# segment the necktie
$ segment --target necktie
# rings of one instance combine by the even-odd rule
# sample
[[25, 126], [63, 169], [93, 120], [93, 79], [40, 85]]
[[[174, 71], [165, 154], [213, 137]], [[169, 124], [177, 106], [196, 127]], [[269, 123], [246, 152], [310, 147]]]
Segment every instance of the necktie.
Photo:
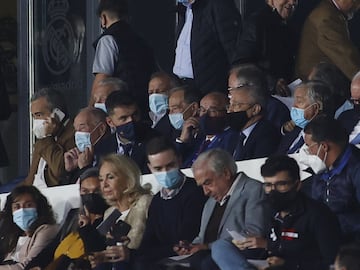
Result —
[[296, 152], [297, 150], [301, 148], [301, 147], [304, 143], [304, 140], [302, 135], [296, 144], [295, 142], [295, 145], [288, 150], [287, 154], [292, 154]]
[[234, 159], [236, 160], [240, 160], [243, 155], [244, 141], [246, 139], [246, 135], [241, 132], [240, 131], [240, 135], [239, 136], [237, 145], [233, 154]]
[[211, 140], [209, 139], [205, 139], [207, 140], [203, 141], [198, 150], [194, 155], [191, 161], [191, 164], [188, 165], [190, 166], [194, 163], [197, 158], [202, 152], [206, 151], [208, 147], [211, 142]]
[[130, 143], [126, 144], [121, 144], [122, 149], [123, 147], [124, 155], [125, 155], [129, 157], [130, 157], [131, 150], [132, 148], [132, 144]]

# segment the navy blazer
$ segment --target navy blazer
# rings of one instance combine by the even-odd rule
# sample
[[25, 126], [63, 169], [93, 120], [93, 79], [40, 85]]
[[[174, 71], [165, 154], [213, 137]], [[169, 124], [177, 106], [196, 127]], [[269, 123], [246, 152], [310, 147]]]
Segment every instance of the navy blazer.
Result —
[[271, 122], [276, 128], [280, 129], [283, 124], [288, 121], [291, 120], [290, 113], [290, 112], [287, 106], [282, 102], [278, 99], [272, 96], [270, 96], [267, 101], [265, 118]]
[[[281, 135], [277, 128], [270, 122], [263, 118], [258, 122], [248, 137], [241, 152], [233, 152], [234, 158], [236, 161], [251, 159], [267, 157], [275, 153], [279, 144]], [[236, 140], [232, 142], [235, 144], [232, 149], [235, 149], [238, 141]]]
[[292, 131], [287, 133], [281, 137], [280, 143], [278, 148], [277, 151], [278, 154], [287, 154], [290, 147], [293, 143], [296, 138], [297, 138], [299, 134], [302, 130], [300, 127], [296, 126], [295, 127]]
[[338, 119], [349, 134], [351, 133], [356, 125], [360, 120], [360, 111], [358, 110], [350, 109], [352, 110], [349, 110], [342, 112], [338, 118]]
[[172, 139], [170, 140], [174, 141], [179, 137], [181, 133], [181, 129], [179, 130], [177, 130], [171, 125], [168, 114], [167, 114], [163, 116], [155, 126], [155, 127], [152, 128], [160, 134], [166, 137]]

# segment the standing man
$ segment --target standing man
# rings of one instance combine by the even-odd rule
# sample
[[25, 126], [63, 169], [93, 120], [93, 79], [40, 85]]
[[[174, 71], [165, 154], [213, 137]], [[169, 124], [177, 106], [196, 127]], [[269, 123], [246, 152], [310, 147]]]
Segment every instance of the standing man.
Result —
[[350, 80], [360, 68], [360, 52], [354, 45], [350, 39], [347, 21], [352, 18], [354, 14], [360, 7], [360, 0], [323, 0], [311, 13], [305, 22], [303, 29], [299, 47], [299, 51], [296, 66], [296, 75], [302, 79], [306, 79], [314, 66], [321, 62], [329, 62], [335, 64]]
[[233, 0], [179, 0], [179, 12], [178, 35], [173, 73], [183, 80], [186, 84], [190, 85], [199, 90], [202, 95], [204, 95], [211, 91], [220, 91], [225, 92], [228, 72], [230, 65], [234, 63], [237, 59], [237, 42], [240, 37], [242, 29], [241, 16], [237, 9]]
[[[101, 21], [101, 27], [104, 31], [100, 37], [94, 42], [95, 52], [95, 58], [93, 64], [93, 72], [95, 76], [92, 90], [93, 92], [98, 82], [107, 77], [118, 77], [128, 84], [129, 89], [133, 92], [141, 108], [148, 108], [147, 82], [150, 76], [155, 69], [155, 63], [151, 49], [146, 44], [131, 28], [127, 21], [128, 17], [128, 7], [127, 0], [101, 0], [98, 7], [98, 15]], [[90, 106], [94, 102], [90, 99]]]

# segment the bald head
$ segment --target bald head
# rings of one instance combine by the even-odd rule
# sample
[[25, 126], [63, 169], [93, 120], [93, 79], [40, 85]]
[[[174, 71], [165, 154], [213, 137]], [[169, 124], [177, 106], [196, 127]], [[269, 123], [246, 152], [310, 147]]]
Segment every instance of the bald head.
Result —
[[77, 115], [74, 120], [74, 127], [75, 131], [90, 132], [100, 123], [102, 123], [106, 124], [106, 115], [102, 110], [92, 107], [88, 107], [81, 109], [79, 113]]

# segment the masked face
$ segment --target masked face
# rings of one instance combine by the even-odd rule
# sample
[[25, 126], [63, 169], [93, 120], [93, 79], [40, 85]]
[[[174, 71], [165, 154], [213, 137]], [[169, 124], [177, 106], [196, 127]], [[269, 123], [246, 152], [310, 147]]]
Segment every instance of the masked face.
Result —
[[208, 113], [200, 117], [200, 129], [207, 135], [215, 135], [220, 133], [223, 132], [227, 124], [227, 120], [226, 116], [218, 116], [214, 117], [210, 116], [209, 115]]
[[33, 122], [33, 132], [37, 139], [41, 139], [46, 137], [45, 125], [45, 121], [47, 120], [39, 119], [34, 119]]
[[134, 141], [135, 139], [135, 125], [133, 121], [127, 123], [116, 127], [116, 133], [121, 137], [126, 139], [130, 141]]
[[13, 222], [20, 228], [24, 231], [28, 231], [30, 227], [36, 220], [38, 216], [37, 209], [35, 208], [21, 208], [19, 209], [14, 211], [13, 214]]
[[151, 111], [156, 115], [164, 114], [168, 109], [168, 97], [167, 95], [154, 93], [149, 96], [149, 106]]
[[292, 206], [296, 199], [297, 193], [296, 185], [290, 189], [290, 190], [285, 192], [281, 192], [275, 189], [266, 194], [266, 197], [271, 206], [274, 210], [278, 212], [287, 210]]
[[175, 168], [168, 171], [158, 172], [154, 172], [154, 175], [160, 185], [168, 189], [172, 189], [175, 188], [182, 182], [183, 178], [183, 177], [179, 169], [177, 168]]
[[107, 109], [106, 108], [105, 103], [96, 103], [95, 102], [94, 107], [102, 110], [106, 113], [107, 113]]
[[91, 145], [90, 133], [88, 132], [84, 132], [76, 131], [75, 134], [75, 143], [80, 152], [84, 152], [86, 148], [91, 148], [92, 143]]
[[229, 125], [230, 127], [236, 131], [240, 132], [249, 120], [248, 116], [246, 111], [237, 111], [239, 112], [234, 112], [228, 113]]
[[[291, 118], [294, 122], [296, 126], [300, 127], [300, 128], [304, 129], [307, 124], [311, 121], [311, 119], [309, 120], [305, 118], [305, 111], [312, 107], [315, 103], [310, 105], [304, 109], [301, 109], [296, 107], [292, 107], [290, 112]], [[312, 118], [316, 116], [315, 114]]]
[[89, 193], [87, 194], [82, 194], [81, 197], [82, 203], [90, 213], [102, 215], [107, 208], [109, 207], [106, 203], [103, 197], [98, 193]]
[[181, 130], [184, 122], [183, 115], [182, 113], [173, 113], [168, 115], [169, 116], [169, 120], [172, 126], [177, 130]]
[[316, 155], [311, 154], [309, 150], [312, 147], [316, 145], [314, 144], [308, 146], [304, 144], [300, 149], [299, 154], [299, 163], [311, 168], [314, 172], [316, 174], [320, 173], [326, 170], [326, 166], [325, 162], [327, 157], [327, 152], [325, 152], [325, 155], [323, 161], [319, 156], [320, 150], [322, 149], [322, 145], [320, 145], [317, 151]]

